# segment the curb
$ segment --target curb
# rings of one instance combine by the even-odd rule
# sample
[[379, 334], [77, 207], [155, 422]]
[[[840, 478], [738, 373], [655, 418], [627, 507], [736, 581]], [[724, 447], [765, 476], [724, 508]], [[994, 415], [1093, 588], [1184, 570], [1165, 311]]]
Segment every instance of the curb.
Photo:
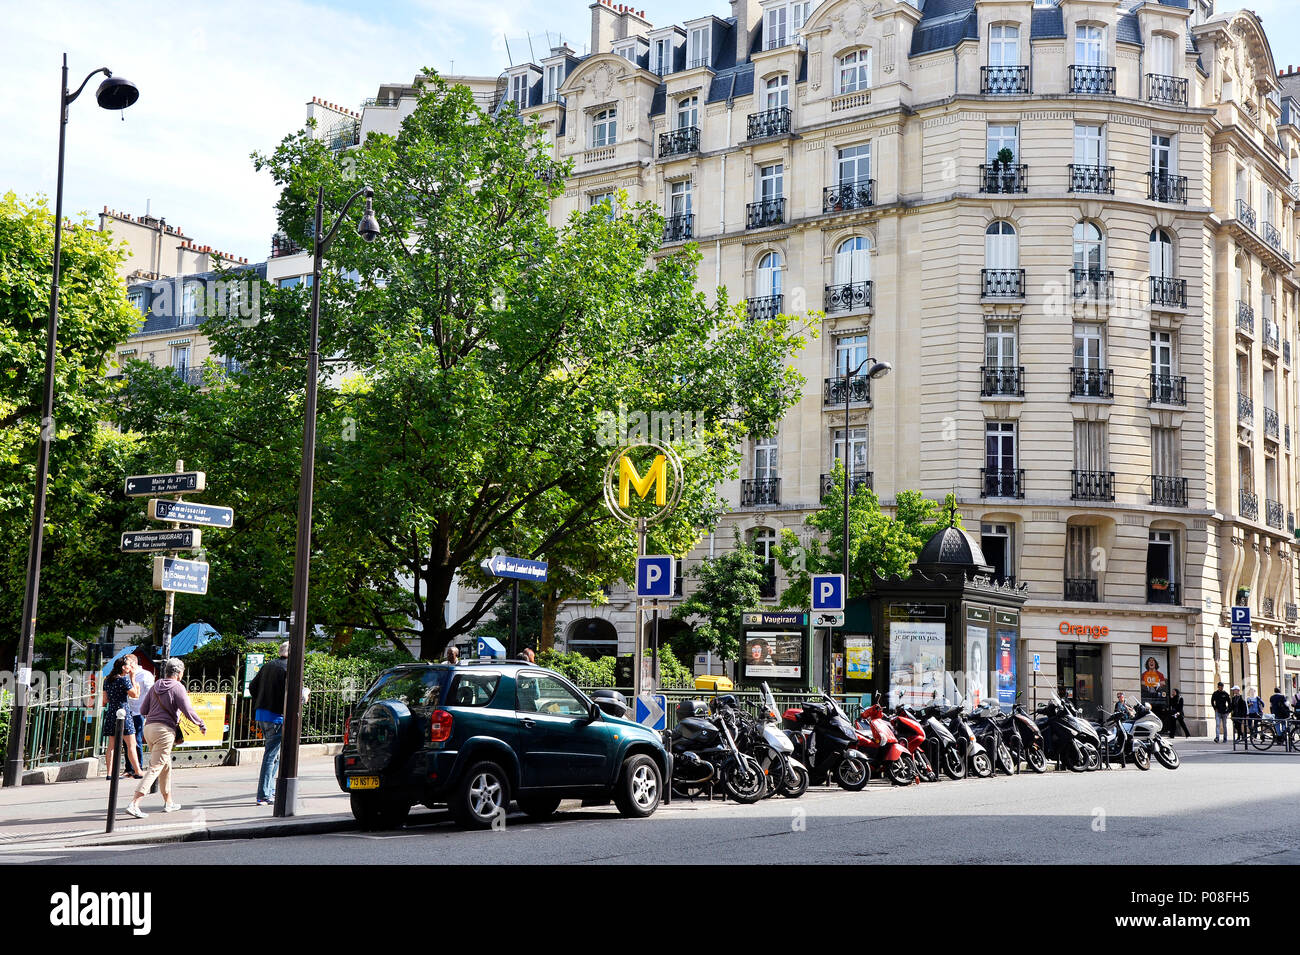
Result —
[[209, 841], [284, 837], [289, 836], [326, 834], [360, 829], [356, 820], [349, 815], [294, 822], [239, 824], [169, 832], [144, 833], [121, 838], [110, 835], [91, 840], [64, 843], [67, 848]]

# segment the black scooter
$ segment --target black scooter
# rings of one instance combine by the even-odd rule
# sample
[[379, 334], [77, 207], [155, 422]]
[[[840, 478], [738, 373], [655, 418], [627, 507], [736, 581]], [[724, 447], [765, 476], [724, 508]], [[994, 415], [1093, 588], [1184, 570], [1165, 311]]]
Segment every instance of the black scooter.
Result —
[[1036, 722], [1043, 735], [1046, 755], [1057, 760], [1074, 773], [1095, 770], [1100, 766], [1100, 738], [1096, 730], [1090, 723], [1079, 716], [1076, 709], [1052, 692], [1048, 702], [1040, 705]]
[[981, 746], [994, 757], [995, 769], [1001, 769], [1006, 775], [1013, 775], [1019, 771], [1019, 761], [1015, 756], [1007, 740], [1006, 727], [997, 704], [986, 701], [971, 712], [970, 724]]
[[860, 791], [870, 780], [870, 768], [867, 759], [858, 749], [858, 735], [851, 722], [833, 699], [822, 690], [821, 701], [805, 701], [800, 708], [791, 707], [785, 710], [783, 717], [786, 734], [794, 746], [794, 758], [807, 767], [812, 784], [822, 785], [832, 780], [845, 790]]
[[958, 745], [956, 736], [944, 721], [943, 716], [947, 708], [937, 703], [932, 703], [914, 715], [905, 707], [900, 705], [899, 711], [909, 714], [921, 724], [926, 734], [926, 749], [932, 765], [953, 780], [963, 779], [966, 774], [966, 766], [962, 750]]
[[1108, 761], [1118, 761], [1122, 769], [1130, 759], [1141, 770], [1149, 770], [1151, 765], [1150, 754], [1145, 746], [1135, 742], [1132, 730], [1132, 718], [1116, 713], [1112, 713], [1100, 722], [1093, 721], [1093, 726], [1098, 732]]
[[1046, 749], [1043, 735], [1034, 719], [1022, 704], [1018, 702], [1013, 705], [1011, 712], [1003, 716], [1004, 735], [1017, 762], [1023, 760], [1036, 773], [1045, 773], [1047, 766]]

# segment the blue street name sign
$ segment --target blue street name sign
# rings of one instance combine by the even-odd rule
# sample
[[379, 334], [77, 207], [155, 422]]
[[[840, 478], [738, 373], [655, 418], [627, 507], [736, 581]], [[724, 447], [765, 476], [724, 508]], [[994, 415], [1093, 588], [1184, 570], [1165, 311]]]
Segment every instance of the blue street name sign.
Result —
[[812, 596], [811, 608], [813, 612], [824, 611], [840, 611], [845, 609], [844, 598], [844, 576], [837, 574], [829, 575], [813, 575], [811, 580]]
[[547, 578], [548, 562], [498, 555], [483, 561], [480, 565], [485, 572], [496, 577], [529, 581], [544, 582]]
[[636, 596], [640, 598], [667, 598], [672, 596], [674, 580], [674, 558], [670, 555], [648, 555], [637, 557], [636, 580]]
[[155, 499], [148, 502], [147, 514], [149, 519], [221, 528], [230, 528], [233, 523], [233, 509], [228, 507], [190, 502]]
[[1032, 668], [1034, 672], [1041, 672], [1041, 654], [1033, 654], [1033, 664]]
[[204, 562], [167, 557], [155, 557], [153, 567], [153, 589], [163, 591], [172, 591], [199, 595], [206, 594], [208, 587], [209, 565]]

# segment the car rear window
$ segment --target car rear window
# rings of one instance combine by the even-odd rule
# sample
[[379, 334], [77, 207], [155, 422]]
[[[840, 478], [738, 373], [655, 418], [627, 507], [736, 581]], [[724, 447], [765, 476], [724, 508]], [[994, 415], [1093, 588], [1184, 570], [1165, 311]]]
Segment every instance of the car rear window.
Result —
[[449, 706], [483, 707], [488, 706], [496, 694], [501, 678], [500, 674], [484, 672], [462, 672], [455, 675], [445, 701], [444, 705]]
[[445, 667], [390, 671], [382, 674], [362, 699], [361, 704], [388, 699], [401, 701], [408, 706], [427, 706], [436, 705], [439, 699], [449, 671]]

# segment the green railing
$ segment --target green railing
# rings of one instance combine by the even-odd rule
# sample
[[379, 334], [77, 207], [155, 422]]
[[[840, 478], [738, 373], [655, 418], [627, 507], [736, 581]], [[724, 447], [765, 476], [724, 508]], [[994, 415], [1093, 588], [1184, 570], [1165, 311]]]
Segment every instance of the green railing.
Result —
[[24, 770], [100, 756], [104, 749], [101, 737], [102, 708], [97, 698], [88, 698], [82, 687], [75, 685], [48, 689], [40, 699], [28, 707], [23, 760]]

